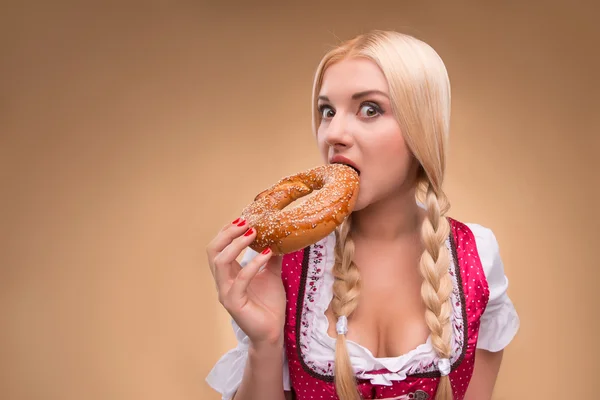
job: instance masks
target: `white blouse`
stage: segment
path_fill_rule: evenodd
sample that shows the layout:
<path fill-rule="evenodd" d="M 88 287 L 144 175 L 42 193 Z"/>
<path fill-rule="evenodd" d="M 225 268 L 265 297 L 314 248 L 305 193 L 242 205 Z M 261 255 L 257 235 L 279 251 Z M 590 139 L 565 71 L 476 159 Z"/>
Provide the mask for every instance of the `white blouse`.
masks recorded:
<path fill-rule="evenodd" d="M 507 294 L 508 279 L 505 275 L 497 241 L 491 230 L 478 224 L 466 224 L 474 234 L 479 255 L 489 287 L 489 301 L 481 318 L 477 348 L 495 352 L 500 351 L 510 343 L 519 328 L 519 318 L 513 305 Z M 426 342 L 399 357 L 377 358 L 366 348 L 351 340 L 347 340 L 348 350 L 354 371 L 358 378 L 370 379 L 371 383 L 381 385 L 391 385 L 393 381 L 400 381 L 422 365 L 438 358 L 429 337 Z M 331 272 L 334 262 L 334 251 L 327 251 L 328 256 L 324 264 L 324 280 L 312 312 L 313 328 L 311 332 L 310 351 L 305 357 L 317 365 L 326 365 L 334 360 L 335 348 L 335 339 L 327 334 L 329 324 L 325 312 L 332 298 L 333 276 Z M 230 400 L 240 386 L 248 355 L 249 339 L 232 318 L 232 325 L 237 341 L 237 347 L 223 355 L 206 378 L 207 383 L 218 392 L 222 394 L 222 400 Z M 291 390 L 289 371 L 285 349 L 282 349 L 284 359 L 283 372 L 283 390 Z M 243 267 L 258 253 L 248 248 L 239 264 Z M 459 347 L 463 339 L 460 332 L 452 332 L 453 348 Z M 455 300 L 452 318 L 461 318 L 460 308 Z M 373 371 L 386 368 L 390 373 L 369 375 L 367 371 Z M 334 248 L 335 238 L 333 232 L 325 245 Z M 453 295 L 457 294 L 457 283 L 454 279 L 455 290 Z M 458 356 L 460 352 L 455 350 L 454 354 Z M 450 260 L 454 269 L 454 260 Z"/>

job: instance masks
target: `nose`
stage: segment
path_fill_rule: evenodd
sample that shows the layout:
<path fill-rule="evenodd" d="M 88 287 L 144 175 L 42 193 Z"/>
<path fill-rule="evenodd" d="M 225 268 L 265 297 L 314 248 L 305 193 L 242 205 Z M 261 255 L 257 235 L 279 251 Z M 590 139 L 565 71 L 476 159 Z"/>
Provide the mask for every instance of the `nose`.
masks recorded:
<path fill-rule="evenodd" d="M 353 140 L 353 136 L 351 132 L 349 121 L 347 121 L 341 113 L 334 116 L 329 123 L 323 133 L 325 143 L 330 147 L 337 148 L 352 147 Z"/>

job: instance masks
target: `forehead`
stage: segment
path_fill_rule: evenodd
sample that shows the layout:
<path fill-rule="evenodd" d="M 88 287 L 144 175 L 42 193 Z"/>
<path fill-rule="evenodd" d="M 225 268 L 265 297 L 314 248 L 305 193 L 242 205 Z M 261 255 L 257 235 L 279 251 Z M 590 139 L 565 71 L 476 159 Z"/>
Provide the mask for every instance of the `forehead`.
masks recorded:
<path fill-rule="evenodd" d="M 357 92 L 368 90 L 379 90 L 388 94 L 388 85 L 384 75 L 380 68 L 373 61 L 362 58 L 353 58 L 336 62 L 327 68 L 324 74 L 320 92 L 319 94 L 330 97 L 335 96 L 350 96 Z"/>

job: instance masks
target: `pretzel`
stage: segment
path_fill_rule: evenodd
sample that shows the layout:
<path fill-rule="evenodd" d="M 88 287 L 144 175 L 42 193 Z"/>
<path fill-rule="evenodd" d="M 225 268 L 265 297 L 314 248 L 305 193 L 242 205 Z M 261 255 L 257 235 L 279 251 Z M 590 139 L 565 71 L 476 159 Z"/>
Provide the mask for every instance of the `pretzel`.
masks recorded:
<path fill-rule="evenodd" d="M 269 188 L 258 194 L 253 201 L 243 209 L 242 216 L 257 232 L 256 238 L 248 247 L 260 252 L 268 247 L 277 255 L 287 254 L 299 250 L 317 242 L 332 233 L 353 210 L 359 192 L 359 173 L 351 167 L 343 164 L 327 164 L 284 178 Z M 313 192 L 317 191 L 314 195 L 297 205 L 286 207 L 295 201 Z"/>

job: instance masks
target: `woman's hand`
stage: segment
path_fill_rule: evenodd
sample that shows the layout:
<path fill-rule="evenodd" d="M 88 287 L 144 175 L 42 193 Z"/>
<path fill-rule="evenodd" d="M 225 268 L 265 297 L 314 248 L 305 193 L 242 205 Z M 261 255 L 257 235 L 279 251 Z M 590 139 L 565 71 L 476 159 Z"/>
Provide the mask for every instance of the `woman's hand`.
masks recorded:
<path fill-rule="evenodd" d="M 255 346 L 277 344 L 282 342 L 285 317 L 286 298 L 281 276 L 282 256 L 275 256 L 268 248 L 260 253 L 243 268 L 236 260 L 241 253 L 254 239 L 256 235 L 256 231 L 248 225 L 246 221 L 240 219 L 226 225 L 208 245 L 207 250 L 209 265 L 217 286 L 218 296 L 220 302 Z M 259 271 L 260 267 L 266 264 L 265 268 Z"/>

